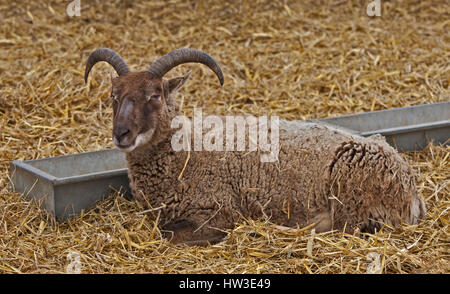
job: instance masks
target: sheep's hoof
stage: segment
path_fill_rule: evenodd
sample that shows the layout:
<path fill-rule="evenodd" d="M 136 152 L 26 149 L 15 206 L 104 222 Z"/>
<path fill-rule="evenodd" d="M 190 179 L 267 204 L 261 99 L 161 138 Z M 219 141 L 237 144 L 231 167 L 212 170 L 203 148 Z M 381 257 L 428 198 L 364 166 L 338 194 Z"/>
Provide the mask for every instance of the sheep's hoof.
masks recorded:
<path fill-rule="evenodd" d="M 197 225 L 192 222 L 187 220 L 181 220 L 165 225 L 163 228 L 163 236 L 168 239 L 171 243 L 178 244 L 185 244 L 189 246 L 207 246 L 211 244 L 215 244 L 223 240 L 226 234 L 220 231 L 215 231 L 206 233 L 196 232 Z"/>
<path fill-rule="evenodd" d="M 327 211 L 325 212 L 320 213 L 313 218 L 311 222 L 315 224 L 314 229 L 315 227 L 316 232 L 320 233 L 322 232 L 326 232 L 332 230 L 332 220 L 331 213 Z"/>
<path fill-rule="evenodd" d="M 213 237 L 206 239 L 199 240 L 195 240 L 185 241 L 177 243 L 175 244 L 185 244 L 189 246 L 206 246 L 213 245 L 219 243 L 224 240 L 224 237 L 222 236 L 218 237 Z"/>

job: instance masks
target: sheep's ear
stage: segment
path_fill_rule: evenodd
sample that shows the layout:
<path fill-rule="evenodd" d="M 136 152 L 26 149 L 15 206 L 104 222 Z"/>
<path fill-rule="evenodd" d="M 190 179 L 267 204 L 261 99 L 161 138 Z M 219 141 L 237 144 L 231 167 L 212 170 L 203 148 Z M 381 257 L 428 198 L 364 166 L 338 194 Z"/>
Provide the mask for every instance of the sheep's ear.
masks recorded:
<path fill-rule="evenodd" d="M 174 78 L 169 80 L 168 85 L 169 83 L 169 93 L 172 93 L 176 91 L 183 86 L 189 77 L 191 73 L 191 71 L 189 71 L 185 76 L 179 77 Z"/>

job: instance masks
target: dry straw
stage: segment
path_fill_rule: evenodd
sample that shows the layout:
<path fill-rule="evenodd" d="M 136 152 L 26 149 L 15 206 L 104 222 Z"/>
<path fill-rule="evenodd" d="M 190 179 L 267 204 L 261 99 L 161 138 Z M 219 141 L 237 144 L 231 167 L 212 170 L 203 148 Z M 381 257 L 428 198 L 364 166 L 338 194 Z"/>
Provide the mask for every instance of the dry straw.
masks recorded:
<path fill-rule="evenodd" d="M 314 233 L 307 229 L 287 230 L 268 223 L 248 220 L 231 229 L 225 241 L 214 246 L 198 247 L 174 246 L 164 239 L 154 221 L 158 214 L 139 213 L 143 208 L 115 194 L 78 218 L 59 224 L 33 204 L 7 189 L 9 160 L 41 158 L 112 147 L 111 138 L 110 66 L 98 64 L 87 85 L 83 83 L 84 64 L 89 53 L 99 47 L 109 47 L 121 54 L 134 70 L 144 70 L 156 57 L 178 47 L 191 47 L 205 50 L 219 61 L 225 74 L 225 86 L 219 89 L 214 76 L 204 67 L 196 65 L 180 66 L 168 75 L 173 76 L 193 70 L 190 80 L 178 94 L 179 101 L 183 101 L 186 114 L 191 115 L 194 106 L 203 107 L 203 112 L 223 114 L 247 112 L 256 115 L 275 114 L 288 119 L 305 119 L 406 106 L 449 100 L 450 66 L 449 29 L 450 9 L 447 1 L 382 1 L 382 14 L 379 18 L 366 16 L 366 1 L 242 1 L 230 3 L 223 1 L 82 1 L 81 16 L 66 16 L 67 1 L 22 1 L 18 3 L 1 0 L 0 5 L 0 139 L 0 273 L 124 273 L 141 272 L 164 273 L 356 273 L 376 272 L 389 273 L 449 273 L 450 147 L 429 145 L 424 151 L 403 154 L 420 174 L 419 188 L 429 210 L 424 223 L 395 229 L 386 227 L 376 234 L 350 235 L 339 232 Z"/>

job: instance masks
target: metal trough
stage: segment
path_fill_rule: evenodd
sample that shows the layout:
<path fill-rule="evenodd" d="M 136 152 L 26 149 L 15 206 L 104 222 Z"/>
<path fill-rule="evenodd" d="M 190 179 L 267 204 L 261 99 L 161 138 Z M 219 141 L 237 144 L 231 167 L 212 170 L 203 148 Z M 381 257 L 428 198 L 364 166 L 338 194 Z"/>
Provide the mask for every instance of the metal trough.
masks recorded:
<path fill-rule="evenodd" d="M 449 144 L 450 132 L 450 102 L 442 102 L 438 103 L 385 110 L 356 114 L 348 115 L 316 120 L 311 120 L 321 123 L 333 125 L 359 135 L 367 137 L 376 134 L 380 134 L 386 137 L 387 142 L 401 152 L 407 151 L 420 150 L 424 149 L 431 140 L 436 144 Z"/>
<path fill-rule="evenodd" d="M 82 209 L 87 209 L 92 206 L 98 201 L 111 194 L 112 190 L 121 190 L 126 197 L 130 195 L 129 185 L 125 158 L 124 154 L 116 149 L 97 151 L 29 161 L 14 161 L 10 163 L 11 184 L 17 193 L 22 193 L 29 198 L 38 200 L 42 199 L 42 206 L 59 220 L 63 220 L 80 213 Z M 378 133 L 384 135 L 389 143 L 400 151 L 421 150 L 431 141 L 437 144 L 450 144 L 450 102 L 432 104 L 342 116 L 316 120 L 311 120 L 319 123 L 332 125 L 363 136 L 368 136 Z"/>
<path fill-rule="evenodd" d="M 105 150 L 27 161 L 14 161 L 10 163 L 11 184 L 15 191 L 21 193 L 30 198 L 42 201 L 42 207 L 53 215 L 59 220 L 64 220 L 79 213 L 84 209 L 88 208 L 98 201 L 111 194 L 114 190 L 121 191 L 126 196 L 130 195 L 126 162 L 124 154 L 116 149 Z"/>

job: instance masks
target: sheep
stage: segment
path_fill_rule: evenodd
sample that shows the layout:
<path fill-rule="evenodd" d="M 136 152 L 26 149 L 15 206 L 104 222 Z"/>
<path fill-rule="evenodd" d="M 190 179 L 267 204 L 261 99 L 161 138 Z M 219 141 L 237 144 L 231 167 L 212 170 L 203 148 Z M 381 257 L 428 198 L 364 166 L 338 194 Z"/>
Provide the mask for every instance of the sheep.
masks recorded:
<path fill-rule="evenodd" d="M 172 128 L 171 122 L 182 114 L 173 94 L 186 82 L 190 74 L 170 79 L 163 78 L 165 74 L 177 65 L 190 62 L 203 63 L 214 72 L 223 86 L 224 80 L 223 74 L 217 62 L 209 55 L 199 50 L 188 48 L 174 50 L 158 59 L 144 72 L 131 72 L 123 59 L 115 52 L 105 47 L 91 53 L 86 64 L 85 81 L 95 63 L 105 61 L 112 65 L 119 76 L 112 77 L 113 123 L 113 140 L 118 149 L 126 153 L 129 179 L 133 197 L 149 210 L 158 212 L 158 221 L 165 236 L 175 243 L 200 244 L 214 243 L 223 239 L 227 230 L 243 219 L 265 219 L 277 225 L 292 227 L 303 227 L 309 225 L 319 232 L 334 230 L 372 232 L 384 225 L 416 224 L 425 217 L 426 207 L 416 188 L 416 174 L 404 159 L 379 135 L 366 138 L 351 134 L 346 131 L 317 123 L 297 121 L 279 120 L 279 148 L 278 159 L 274 162 L 261 162 L 261 149 L 252 152 L 238 151 L 174 150 L 171 139 L 180 129 Z M 195 143 L 191 137 L 188 142 L 192 147 Z M 270 125 L 269 132 L 276 131 Z"/>

